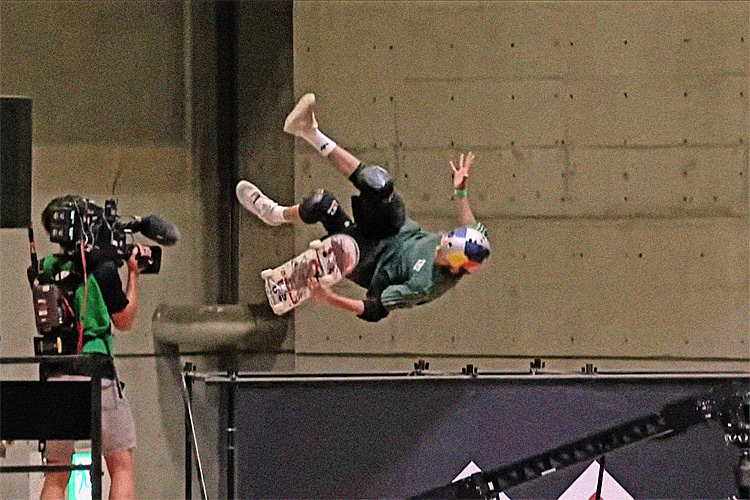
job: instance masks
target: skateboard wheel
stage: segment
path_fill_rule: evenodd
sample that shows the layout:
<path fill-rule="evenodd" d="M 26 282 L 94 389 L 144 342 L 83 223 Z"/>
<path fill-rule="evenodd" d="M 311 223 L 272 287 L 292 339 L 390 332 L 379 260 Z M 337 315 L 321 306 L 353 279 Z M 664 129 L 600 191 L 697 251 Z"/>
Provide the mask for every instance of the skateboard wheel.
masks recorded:
<path fill-rule="evenodd" d="M 332 277 L 330 276 L 325 276 L 321 278 L 320 277 L 319 282 L 324 286 L 328 286 L 332 285 L 334 281 Z"/>
<path fill-rule="evenodd" d="M 273 270 L 271 269 L 266 269 L 261 272 L 261 278 L 263 279 L 267 279 L 271 277 L 273 273 Z"/>
<path fill-rule="evenodd" d="M 314 240 L 309 243 L 309 248 L 313 249 L 317 249 L 316 250 L 323 247 L 322 241 L 320 240 Z"/>

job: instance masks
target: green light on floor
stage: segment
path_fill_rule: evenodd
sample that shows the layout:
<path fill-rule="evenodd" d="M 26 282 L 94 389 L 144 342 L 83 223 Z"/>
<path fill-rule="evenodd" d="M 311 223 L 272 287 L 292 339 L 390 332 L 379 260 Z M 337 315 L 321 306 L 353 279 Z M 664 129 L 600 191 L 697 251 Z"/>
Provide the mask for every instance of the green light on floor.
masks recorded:
<path fill-rule="evenodd" d="M 91 500 L 92 496 L 92 489 L 89 470 L 72 470 L 68 486 L 68 500 Z M 74 452 L 72 464 L 77 465 L 91 465 L 91 452 Z"/>

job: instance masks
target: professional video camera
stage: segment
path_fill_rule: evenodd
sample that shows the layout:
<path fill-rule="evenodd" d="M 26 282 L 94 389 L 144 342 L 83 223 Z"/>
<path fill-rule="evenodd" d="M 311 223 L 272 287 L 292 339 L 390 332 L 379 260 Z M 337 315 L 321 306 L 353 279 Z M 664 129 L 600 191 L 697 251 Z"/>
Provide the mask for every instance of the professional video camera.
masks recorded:
<path fill-rule="evenodd" d="M 77 269 L 92 271 L 98 265 L 105 262 L 112 262 L 119 267 L 130 257 L 136 245 L 131 241 L 133 233 L 139 232 L 148 238 L 166 246 L 174 245 L 179 240 L 179 233 L 176 227 L 154 215 L 121 219 L 117 212 L 117 205 L 114 199 L 107 200 L 103 208 L 87 199 L 70 195 L 53 200 L 44 211 L 42 220 L 51 242 L 58 243 L 64 250 L 64 258 L 77 264 Z M 68 273 L 64 276 L 49 276 L 44 273 L 37 258 L 32 227 L 29 227 L 31 265 L 28 269 L 28 277 L 32 291 L 37 329 L 41 336 L 35 338 L 35 354 L 76 354 L 81 342 L 78 322 L 73 307 L 75 291 L 82 282 L 82 275 L 78 272 Z M 162 252 L 161 247 L 154 245 L 150 247 L 150 256 L 136 255 L 143 273 L 157 274 L 160 270 Z"/>
<path fill-rule="evenodd" d="M 134 217 L 123 222 L 118 215 L 116 201 L 112 199 L 106 201 L 103 208 L 86 199 L 72 198 L 59 202 L 48 208 L 49 213 L 45 215 L 50 240 L 66 248 L 81 248 L 91 264 L 107 261 L 113 261 L 119 266 L 130 257 L 134 244 L 127 244 L 127 237 L 139 231 L 146 237 L 166 246 L 175 244 L 179 238 L 178 229 L 153 214 L 146 217 Z M 159 273 L 161 260 L 161 247 L 151 245 L 151 258 L 144 258 L 140 265 L 145 268 L 142 273 Z"/>

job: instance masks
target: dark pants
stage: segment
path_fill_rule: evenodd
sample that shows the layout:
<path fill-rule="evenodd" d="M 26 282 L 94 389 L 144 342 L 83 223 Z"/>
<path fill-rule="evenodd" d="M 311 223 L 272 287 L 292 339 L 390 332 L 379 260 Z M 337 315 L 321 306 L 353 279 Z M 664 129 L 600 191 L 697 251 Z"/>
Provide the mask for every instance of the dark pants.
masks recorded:
<path fill-rule="evenodd" d="M 359 190 L 359 194 L 352 196 L 353 219 L 345 212 L 336 198 L 326 191 L 318 190 L 306 197 L 300 205 L 300 216 L 305 223 L 312 224 L 321 222 L 329 235 L 342 233 L 352 236 L 359 246 L 360 258 L 358 265 L 347 277 L 352 281 L 363 287 L 368 288 L 380 255 L 392 237 L 400 230 L 406 219 L 406 213 L 403 201 L 393 189 L 392 183 L 384 170 L 377 167 L 366 167 L 361 164 L 349 178 L 353 185 Z M 376 175 L 370 175 L 366 169 L 377 168 Z"/>

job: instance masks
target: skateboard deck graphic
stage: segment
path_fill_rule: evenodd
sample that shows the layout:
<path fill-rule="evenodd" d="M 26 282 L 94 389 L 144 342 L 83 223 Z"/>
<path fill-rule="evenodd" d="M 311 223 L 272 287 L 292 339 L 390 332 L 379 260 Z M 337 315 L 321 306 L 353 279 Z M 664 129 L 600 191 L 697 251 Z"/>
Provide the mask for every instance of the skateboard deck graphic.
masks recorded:
<path fill-rule="evenodd" d="M 322 240 L 316 240 L 310 243 L 309 248 L 297 256 L 276 268 L 263 270 L 260 275 L 264 279 L 267 298 L 275 314 L 282 315 L 295 308 L 311 296 L 311 291 L 308 285 L 308 279 L 314 277 L 324 286 L 330 286 L 338 282 L 356 266 L 359 260 L 359 249 L 354 239 L 348 235 L 336 234 Z"/>

